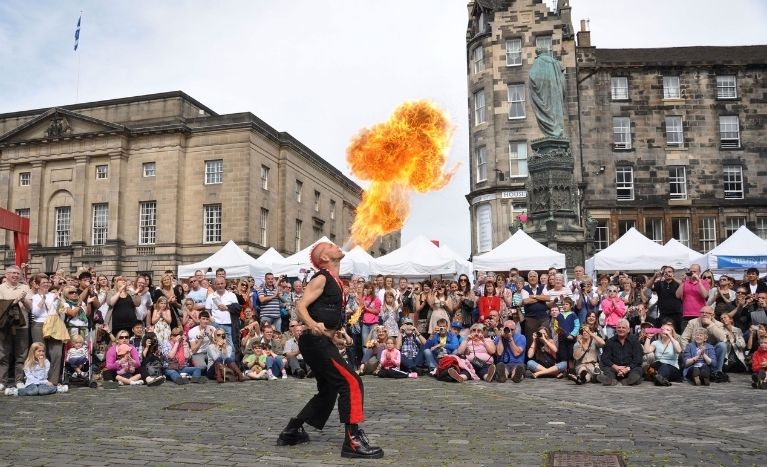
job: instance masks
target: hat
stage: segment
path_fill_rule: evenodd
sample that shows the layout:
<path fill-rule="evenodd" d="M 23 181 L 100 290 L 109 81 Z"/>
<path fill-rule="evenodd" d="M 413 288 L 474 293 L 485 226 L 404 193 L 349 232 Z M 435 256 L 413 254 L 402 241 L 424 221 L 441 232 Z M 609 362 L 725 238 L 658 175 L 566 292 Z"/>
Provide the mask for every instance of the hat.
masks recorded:
<path fill-rule="evenodd" d="M 455 321 L 457 322 L 452 322 L 451 325 L 452 328 L 462 329 L 463 328 L 462 323 Z"/>
<path fill-rule="evenodd" d="M 117 355 L 122 355 L 130 353 L 131 349 L 130 345 L 124 344 L 119 344 L 117 348 L 117 352 L 116 350 Z"/>
<path fill-rule="evenodd" d="M 411 318 L 406 318 L 403 320 L 403 324 L 411 324 L 412 326 L 413 322 Z"/>

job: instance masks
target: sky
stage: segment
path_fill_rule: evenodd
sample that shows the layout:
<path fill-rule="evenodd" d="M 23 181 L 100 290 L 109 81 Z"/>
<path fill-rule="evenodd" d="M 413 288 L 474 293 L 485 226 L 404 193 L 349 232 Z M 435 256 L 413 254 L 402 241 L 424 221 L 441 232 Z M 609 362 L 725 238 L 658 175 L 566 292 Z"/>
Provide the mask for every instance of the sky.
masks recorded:
<path fill-rule="evenodd" d="M 470 247 L 468 153 L 468 123 L 465 37 L 468 14 L 465 0 L 261 0 L 214 2 L 199 0 L 173 1 L 50 1 L 1 0 L 0 13 L 0 113 L 177 90 L 183 91 L 220 114 L 250 111 L 279 131 L 289 132 L 352 179 L 344 154 L 350 139 L 362 129 L 385 120 L 398 105 L 407 100 L 428 99 L 446 111 L 454 131 L 447 167 L 462 163 L 452 182 L 440 192 L 413 195 L 411 215 L 402 232 L 403 244 L 420 234 L 444 243 L 468 258 Z M 604 48 L 628 48 L 706 45 L 767 44 L 767 1 L 756 0 L 571 0 L 573 26 L 578 31 L 580 19 L 589 19 L 593 46 Z M 83 11 L 79 51 L 73 52 L 75 24 Z"/>

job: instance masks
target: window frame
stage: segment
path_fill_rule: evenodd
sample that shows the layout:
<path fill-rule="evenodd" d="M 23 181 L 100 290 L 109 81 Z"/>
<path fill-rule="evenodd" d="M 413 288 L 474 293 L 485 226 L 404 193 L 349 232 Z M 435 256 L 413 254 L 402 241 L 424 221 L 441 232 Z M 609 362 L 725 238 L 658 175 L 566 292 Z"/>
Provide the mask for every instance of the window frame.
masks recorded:
<path fill-rule="evenodd" d="M 155 199 L 150 201 L 143 201 L 139 202 L 138 242 L 138 245 L 155 245 L 157 238 L 157 203 Z"/>
<path fill-rule="evenodd" d="M 108 203 L 92 203 L 91 228 L 91 246 L 100 246 L 105 245 L 108 237 L 109 209 Z M 103 212 L 98 212 L 102 210 L 103 208 Z"/>
<path fill-rule="evenodd" d="M 741 227 L 747 224 L 747 216 L 743 215 L 738 216 L 726 216 L 724 223 L 724 238 L 727 239 Z"/>
<path fill-rule="evenodd" d="M 679 217 L 677 218 L 672 218 L 672 238 L 674 238 L 681 243 L 689 248 L 691 246 L 691 242 L 690 217 Z M 686 229 L 686 238 L 684 237 L 683 232 L 683 225 Z"/>
<path fill-rule="evenodd" d="M 302 203 L 302 198 L 303 182 L 297 179 L 296 178 L 295 189 L 295 199 L 297 203 Z"/>
<path fill-rule="evenodd" d="M 142 163 L 142 170 L 143 178 L 156 177 L 156 162 L 152 161 L 153 162 L 146 162 Z"/>
<path fill-rule="evenodd" d="M 302 226 L 303 222 L 299 219 L 296 219 L 295 226 L 294 249 L 295 253 L 301 250 L 302 235 Z"/>
<path fill-rule="evenodd" d="M 100 164 L 95 166 L 95 179 L 98 180 L 108 180 L 109 178 L 109 165 L 107 164 Z M 103 174 L 102 172 L 101 174 L 99 169 L 103 169 Z M 99 176 L 102 175 L 104 176 Z"/>
<path fill-rule="evenodd" d="M 518 120 L 526 118 L 526 93 L 525 84 L 515 83 L 507 85 L 508 115 L 508 120 Z M 521 114 L 512 115 L 512 110 L 514 109 L 521 110 Z M 521 94 L 517 93 L 513 96 L 512 95 L 512 89 L 521 90 Z M 515 100 L 511 97 L 518 97 L 519 98 Z"/>
<path fill-rule="evenodd" d="M 740 138 L 739 119 L 737 115 L 719 115 L 719 126 L 720 148 L 727 149 L 736 149 L 740 148 L 741 139 Z M 734 122 L 734 131 L 732 131 L 733 124 Z M 725 135 L 729 135 L 729 137 L 725 137 Z"/>
<path fill-rule="evenodd" d="M 688 198 L 687 181 L 687 173 L 686 166 L 680 165 L 667 166 L 669 171 L 668 177 L 669 189 L 669 199 L 676 200 L 685 200 Z M 676 187 L 682 189 L 676 191 L 672 188 Z M 678 174 L 681 168 L 681 176 Z M 671 171 L 675 172 L 673 175 Z"/>
<path fill-rule="evenodd" d="M 54 208 L 54 247 L 67 247 L 71 246 L 71 231 L 72 219 L 71 215 L 72 211 L 72 206 L 58 206 Z"/>
<path fill-rule="evenodd" d="M 315 190 L 314 193 L 314 203 L 313 208 L 316 213 L 320 212 L 321 197 L 321 193 L 317 190 Z"/>
<path fill-rule="evenodd" d="M 487 181 L 487 151 L 486 146 L 480 146 L 475 149 L 476 171 L 476 183 L 484 182 Z"/>
<path fill-rule="evenodd" d="M 527 163 L 528 159 L 528 152 L 527 141 L 509 141 L 509 178 L 526 178 L 529 176 L 529 172 Z M 519 147 L 524 147 L 524 157 L 520 157 Z M 524 166 L 524 174 L 522 174 L 520 168 Z M 516 170 L 514 170 L 514 163 L 516 163 Z M 516 147 L 516 152 L 511 148 Z"/>
<path fill-rule="evenodd" d="M 615 186 L 616 192 L 616 201 L 635 201 L 635 190 L 633 166 L 616 166 Z M 629 174 L 631 180 L 626 180 L 626 174 Z M 627 191 L 627 193 L 622 193 L 622 191 Z"/>
<path fill-rule="evenodd" d="M 506 67 L 521 66 L 522 64 L 522 39 L 518 38 L 513 38 L 505 40 L 506 54 Z M 510 52 L 509 45 L 513 43 L 518 45 L 517 49 L 512 48 Z M 518 63 L 513 60 L 509 60 L 515 56 L 518 58 Z"/>
<path fill-rule="evenodd" d="M 269 210 L 265 208 L 261 208 L 260 212 L 259 225 L 259 244 L 263 246 L 268 245 L 268 228 L 269 214 Z"/>
<path fill-rule="evenodd" d="M 477 205 L 475 213 L 476 216 L 477 248 L 478 253 L 483 253 L 492 250 L 492 208 L 490 203 L 482 203 Z M 485 217 L 486 216 L 488 221 L 486 226 L 482 221 L 481 217 Z M 490 238 L 484 240 L 486 236 Z"/>
<path fill-rule="evenodd" d="M 330 200 L 330 208 L 329 217 L 331 220 L 335 220 L 336 218 L 336 201 L 334 200 Z"/>
<path fill-rule="evenodd" d="M 605 249 L 610 245 L 609 219 L 594 219 L 596 222 L 596 229 L 595 227 L 593 246 L 595 252 L 601 251 Z"/>
<path fill-rule="evenodd" d="M 767 240 L 767 216 L 758 216 L 755 220 L 755 228 L 754 233 L 758 236 L 763 240 Z"/>
<path fill-rule="evenodd" d="M 212 160 L 204 160 L 204 184 L 207 185 L 223 184 L 223 159 L 216 159 Z"/>
<path fill-rule="evenodd" d="M 737 79 L 736 75 L 717 75 L 715 79 L 716 85 L 716 99 L 730 100 L 738 98 L 737 85 Z M 724 79 L 732 78 L 732 83 L 724 83 Z M 727 95 L 727 90 L 731 90 L 731 95 Z"/>
<path fill-rule="evenodd" d="M 681 81 L 679 75 L 665 75 L 662 77 L 663 83 L 663 100 L 676 100 L 681 99 Z M 675 83 L 675 86 L 672 85 Z"/>
<path fill-rule="evenodd" d="M 261 165 L 260 179 L 261 181 L 261 189 L 263 190 L 267 190 L 268 192 L 269 186 L 269 176 L 270 168 L 264 165 Z"/>
<path fill-rule="evenodd" d="M 31 172 L 19 172 L 19 186 L 26 187 L 31 186 Z"/>
<path fill-rule="evenodd" d="M 652 241 L 662 245 L 664 244 L 663 240 L 664 232 L 663 218 L 651 217 L 646 217 L 644 220 L 644 232 L 646 237 Z M 649 231 L 649 230 L 652 230 L 652 236 Z M 652 226 L 648 229 L 648 225 Z M 658 238 L 655 234 L 659 234 Z"/>
<path fill-rule="evenodd" d="M 611 76 L 611 101 L 625 101 L 629 100 L 629 94 L 628 77 L 624 76 Z M 619 86 L 622 82 L 623 86 Z M 622 91 L 619 95 L 618 91 Z"/>
<path fill-rule="evenodd" d="M 486 117 L 486 103 L 485 98 L 484 89 L 476 91 L 473 95 L 474 101 L 474 125 L 477 126 L 487 122 Z"/>
<path fill-rule="evenodd" d="M 223 211 L 221 203 L 203 204 L 203 233 L 202 244 L 209 244 L 220 243 L 222 240 L 222 223 Z"/>
<path fill-rule="evenodd" d="M 665 119 L 666 141 L 666 146 L 672 148 L 680 148 L 684 147 L 684 123 L 681 116 L 666 116 Z M 678 141 L 672 141 L 672 135 L 678 135 Z M 678 121 L 678 128 L 676 124 Z"/>
<path fill-rule="evenodd" d="M 698 224 L 698 234 L 701 251 L 706 252 L 716 247 L 717 243 L 717 217 L 700 217 Z M 708 234 L 713 235 L 710 238 Z"/>
<path fill-rule="evenodd" d="M 484 47 L 480 44 L 473 49 L 472 54 L 473 73 L 478 74 L 485 70 L 484 57 Z"/>
<path fill-rule="evenodd" d="M 744 199 L 744 188 L 743 167 L 739 165 L 725 165 L 723 168 L 723 195 L 724 199 Z M 729 190 L 727 185 L 737 185 L 741 185 L 739 189 L 731 186 Z M 739 195 L 732 196 L 734 194 L 739 194 Z"/>
<path fill-rule="evenodd" d="M 628 150 L 632 149 L 631 121 L 630 117 L 613 117 L 613 150 Z M 624 120 L 627 125 L 619 125 L 619 120 L 622 124 Z M 618 137 L 621 136 L 626 141 L 618 141 L 622 138 Z"/>
<path fill-rule="evenodd" d="M 549 43 L 545 47 L 548 52 L 553 53 L 553 38 L 551 34 L 542 34 L 535 36 L 535 47 L 536 51 L 540 46 L 541 48 L 540 42 L 546 41 Z"/>

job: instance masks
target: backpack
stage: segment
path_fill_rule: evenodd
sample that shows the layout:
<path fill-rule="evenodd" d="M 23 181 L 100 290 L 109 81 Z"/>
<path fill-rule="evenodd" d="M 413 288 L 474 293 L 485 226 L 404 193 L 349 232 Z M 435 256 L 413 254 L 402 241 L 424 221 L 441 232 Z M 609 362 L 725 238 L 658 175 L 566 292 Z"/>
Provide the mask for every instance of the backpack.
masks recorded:
<path fill-rule="evenodd" d="M 3 300 L 0 304 L 0 330 L 9 330 L 13 328 L 22 328 L 26 326 L 26 319 L 18 304 L 14 304 L 12 300 Z"/>

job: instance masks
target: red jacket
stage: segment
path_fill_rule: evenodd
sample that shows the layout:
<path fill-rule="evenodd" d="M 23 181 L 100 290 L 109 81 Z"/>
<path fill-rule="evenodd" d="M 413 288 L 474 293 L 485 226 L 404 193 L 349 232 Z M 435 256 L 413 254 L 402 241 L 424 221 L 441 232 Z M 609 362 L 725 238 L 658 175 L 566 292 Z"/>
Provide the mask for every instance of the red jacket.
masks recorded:
<path fill-rule="evenodd" d="M 752 356 L 752 370 L 754 373 L 758 373 L 761 371 L 767 371 L 767 369 L 762 367 L 762 364 L 767 361 L 767 351 L 765 351 L 760 348 L 758 348 Z"/>
<path fill-rule="evenodd" d="M 479 321 L 483 322 L 489 317 L 490 311 L 496 310 L 500 313 L 501 303 L 501 298 L 497 296 L 482 296 L 479 300 L 478 306 L 479 310 Z"/>

